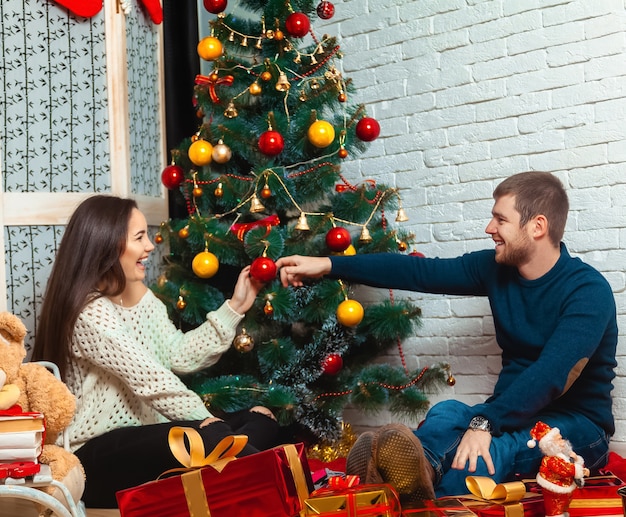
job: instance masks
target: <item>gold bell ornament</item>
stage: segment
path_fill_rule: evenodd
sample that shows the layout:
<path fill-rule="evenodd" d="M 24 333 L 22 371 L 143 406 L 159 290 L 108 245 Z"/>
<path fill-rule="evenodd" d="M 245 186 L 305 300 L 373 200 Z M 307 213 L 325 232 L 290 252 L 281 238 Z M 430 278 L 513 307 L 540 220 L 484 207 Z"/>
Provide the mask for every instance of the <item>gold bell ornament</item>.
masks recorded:
<path fill-rule="evenodd" d="M 250 212 L 253 213 L 257 213 L 265 211 L 265 207 L 258 198 L 256 194 L 257 193 L 253 194 L 253 195 L 251 199 L 250 208 Z"/>
<path fill-rule="evenodd" d="M 306 231 L 310 230 L 306 216 L 303 212 L 302 212 L 299 217 L 297 224 L 296 223 L 295 229 L 302 231 Z"/>
<path fill-rule="evenodd" d="M 288 91 L 290 89 L 291 85 L 285 73 L 283 72 L 279 72 L 279 77 L 276 83 L 275 87 L 277 91 L 284 92 Z"/>
<path fill-rule="evenodd" d="M 365 226 L 364 225 L 359 238 L 360 242 L 370 242 L 373 240 L 369 231 L 367 227 Z"/>

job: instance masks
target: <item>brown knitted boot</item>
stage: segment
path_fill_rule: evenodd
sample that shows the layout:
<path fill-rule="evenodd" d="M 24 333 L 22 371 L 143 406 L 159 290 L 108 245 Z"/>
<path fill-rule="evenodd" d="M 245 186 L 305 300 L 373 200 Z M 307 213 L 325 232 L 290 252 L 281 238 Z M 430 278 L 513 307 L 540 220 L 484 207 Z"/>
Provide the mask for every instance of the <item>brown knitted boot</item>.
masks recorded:
<path fill-rule="evenodd" d="M 353 445 L 348 454 L 346 461 L 346 474 L 351 475 L 357 475 L 360 479 L 360 483 L 383 483 L 382 479 L 375 467 L 372 457 L 372 453 L 376 438 L 375 433 L 367 431 L 361 434 Z"/>
<path fill-rule="evenodd" d="M 400 496 L 401 502 L 436 499 L 433 486 L 434 472 L 425 455 L 420 441 L 408 427 L 400 424 L 388 424 L 380 429 L 374 442 L 372 455 L 374 467 L 380 474 L 384 482 L 391 484 L 396 490 Z"/>

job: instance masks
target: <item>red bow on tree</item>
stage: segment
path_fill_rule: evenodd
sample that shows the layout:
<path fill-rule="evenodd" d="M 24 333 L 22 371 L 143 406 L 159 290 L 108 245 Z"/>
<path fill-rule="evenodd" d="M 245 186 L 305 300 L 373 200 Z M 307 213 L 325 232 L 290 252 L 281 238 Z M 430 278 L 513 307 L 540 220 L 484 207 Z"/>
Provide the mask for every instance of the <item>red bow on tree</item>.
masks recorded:
<path fill-rule="evenodd" d="M 198 85 L 208 86 L 210 96 L 213 103 L 218 103 L 219 99 L 216 93 L 215 87 L 218 85 L 232 86 L 234 79 L 233 75 L 227 75 L 220 79 L 217 73 L 213 73 L 209 76 L 197 75 L 194 82 Z"/>

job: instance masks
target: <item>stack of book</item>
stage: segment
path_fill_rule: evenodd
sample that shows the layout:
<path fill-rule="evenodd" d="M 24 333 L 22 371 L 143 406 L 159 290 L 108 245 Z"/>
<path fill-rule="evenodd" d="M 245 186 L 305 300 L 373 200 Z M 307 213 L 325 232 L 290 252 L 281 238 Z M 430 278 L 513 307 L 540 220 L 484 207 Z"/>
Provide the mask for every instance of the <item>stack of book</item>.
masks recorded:
<path fill-rule="evenodd" d="M 26 413 L 22 412 L 0 411 L 0 464 L 31 462 L 36 463 L 41 452 L 45 430 L 43 414 L 35 412 Z"/>

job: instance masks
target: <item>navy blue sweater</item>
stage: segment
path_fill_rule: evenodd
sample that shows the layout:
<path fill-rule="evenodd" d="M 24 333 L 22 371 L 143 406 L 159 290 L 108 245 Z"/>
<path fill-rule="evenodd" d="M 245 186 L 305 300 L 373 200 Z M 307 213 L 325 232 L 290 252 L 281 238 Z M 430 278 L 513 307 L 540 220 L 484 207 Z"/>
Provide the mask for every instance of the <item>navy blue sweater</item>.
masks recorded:
<path fill-rule="evenodd" d="M 614 429 L 611 394 L 616 362 L 617 330 L 615 301 L 609 284 L 599 272 L 579 259 L 570 256 L 565 246 L 561 243 L 561 256 L 553 268 L 539 279 L 527 280 L 520 276 L 516 268 L 496 264 L 494 250 L 475 251 L 453 259 L 425 258 L 387 253 L 350 256 L 333 256 L 331 276 L 366 285 L 441 294 L 487 296 L 492 310 L 497 341 L 502 351 L 502 368 L 492 395 L 484 403 L 475 406 L 475 414 L 487 417 L 491 421 L 495 435 L 532 425 L 543 411 L 574 412 L 585 415 L 612 436 Z"/>

